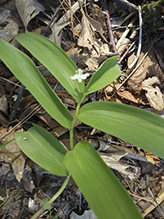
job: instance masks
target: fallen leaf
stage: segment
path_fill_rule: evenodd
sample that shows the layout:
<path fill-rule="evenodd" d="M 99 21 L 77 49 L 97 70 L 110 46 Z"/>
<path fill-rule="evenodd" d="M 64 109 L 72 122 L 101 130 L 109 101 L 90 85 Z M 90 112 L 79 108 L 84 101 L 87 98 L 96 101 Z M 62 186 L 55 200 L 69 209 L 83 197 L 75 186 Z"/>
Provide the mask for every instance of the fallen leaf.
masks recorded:
<path fill-rule="evenodd" d="M 5 41 L 9 42 L 14 45 L 17 43 L 14 42 L 11 43 L 11 42 L 13 39 L 13 35 L 16 35 L 18 32 L 18 24 L 11 19 L 10 20 L 11 16 L 10 10 L 4 9 L 5 8 L 0 8 L 0 26 L 4 28 L 0 28 L 0 38 L 4 39 Z"/>
<path fill-rule="evenodd" d="M 1 98 L 0 96 L 0 111 L 2 111 L 7 114 L 8 106 L 7 98 L 4 94 Z"/>
<path fill-rule="evenodd" d="M 78 215 L 74 212 L 71 213 L 70 218 L 71 219 L 97 219 L 97 218 L 92 210 L 85 210 L 85 213 L 84 211 L 83 215 L 80 216 Z"/>
<path fill-rule="evenodd" d="M 125 164 L 121 163 L 120 162 L 119 160 L 127 154 L 129 154 L 123 151 L 122 153 L 109 154 L 107 153 L 99 153 L 102 159 L 103 159 L 107 166 L 118 171 L 119 172 L 129 177 L 131 180 L 136 178 L 138 177 L 137 174 L 137 167 L 135 172 L 133 172 L 127 171 L 130 166 L 130 165 Z M 135 170 L 135 167 L 134 168 Z"/>
<path fill-rule="evenodd" d="M 135 98 L 129 91 L 125 90 L 121 92 L 119 91 L 117 91 L 117 94 L 123 98 L 125 98 L 127 100 L 137 104 L 139 103 L 138 99 Z"/>
<path fill-rule="evenodd" d="M 153 48 L 149 51 L 149 52 L 145 59 L 134 73 L 127 82 L 128 86 L 128 90 L 134 94 L 138 95 L 139 96 L 141 92 L 142 88 L 141 85 L 143 81 L 144 81 L 146 77 L 151 77 L 156 76 L 160 79 L 158 80 L 162 80 L 163 74 L 163 73 L 159 65 Z M 143 47 L 142 51 L 139 57 L 138 63 L 138 65 L 146 53 L 149 49 L 151 45 L 150 45 Z M 133 62 L 136 56 L 134 53 L 128 58 L 128 67 Z"/>
<path fill-rule="evenodd" d="M 27 30 L 28 23 L 30 22 L 31 18 L 32 19 L 41 12 L 43 12 L 45 10 L 43 6 L 36 0 L 16 0 L 15 3 L 19 14 L 25 27 L 26 32 Z"/>
<path fill-rule="evenodd" d="M 97 42 L 94 35 L 94 31 L 98 30 L 96 31 L 100 32 L 101 30 L 101 24 L 99 22 L 95 21 L 91 18 L 88 15 L 87 17 L 83 11 L 82 12 L 83 16 L 82 19 L 81 24 L 82 22 L 82 28 L 81 33 L 77 42 L 78 45 L 82 47 L 87 47 L 90 51 L 93 45 L 97 52 L 98 51 L 100 47 L 99 43 Z"/>
<path fill-rule="evenodd" d="M 77 2 L 74 3 L 76 4 L 73 4 L 70 10 L 69 10 L 52 26 L 52 35 L 50 37 L 52 41 L 56 43 L 60 48 L 61 46 L 61 30 L 66 26 L 70 24 L 71 20 L 71 16 L 80 8 L 78 0 Z M 81 5 L 83 5 L 85 2 L 85 0 L 79 0 Z"/>
<path fill-rule="evenodd" d="M 1 153 L 0 160 L 0 161 L 4 161 L 10 163 L 12 166 L 16 179 L 20 182 L 24 170 L 25 158 L 22 152 L 16 142 L 17 141 L 12 141 L 0 150 L 0 155 Z M 14 138 L 14 132 L 10 132 L 5 138 L 4 141 L 7 142 Z M 7 129 L 6 128 L 2 128 L 0 131 L 0 136 L 2 136 L 7 133 Z M 10 131 L 12 127 L 10 127 L 8 131 Z M 20 129 L 19 131 L 21 131 Z"/>
<path fill-rule="evenodd" d="M 153 78 L 148 78 L 148 79 L 143 81 L 142 84 L 142 89 L 146 91 L 146 93 L 145 94 L 150 105 L 152 107 L 157 110 L 162 110 L 164 107 L 164 103 L 163 96 L 158 86 L 156 86 L 160 84 L 160 83 L 159 79 L 156 77 L 151 77 Z"/>
<path fill-rule="evenodd" d="M 145 156 L 147 159 L 149 161 L 153 164 L 157 164 L 162 160 L 157 156 L 152 154 L 152 153 L 145 151 Z"/>

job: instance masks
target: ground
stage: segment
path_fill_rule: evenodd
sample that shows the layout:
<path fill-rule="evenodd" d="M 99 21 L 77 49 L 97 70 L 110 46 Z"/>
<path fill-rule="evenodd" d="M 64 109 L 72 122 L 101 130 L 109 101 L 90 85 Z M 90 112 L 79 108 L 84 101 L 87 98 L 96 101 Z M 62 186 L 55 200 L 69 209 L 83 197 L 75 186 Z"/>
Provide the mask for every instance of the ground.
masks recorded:
<path fill-rule="evenodd" d="M 118 56 L 118 64 L 121 70 L 121 76 L 103 89 L 88 95 L 82 104 L 94 101 L 112 101 L 137 107 L 150 111 L 164 118 L 164 101 L 163 97 L 164 67 L 164 1 L 126 1 L 122 0 L 104 1 L 88 1 L 80 0 L 80 4 L 76 1 L 36 1 L 2 0 L 0 4 L 0 37 L 26 53 L 32 58 L 44 77 L 71 113 L 75 114 L 76 101 L 57 81 L 45 67 L 31 56 L 13 37 L 16 33 L 33 32 L 46 36 L 64 50 L 79 68 L 92 75 L 108 57 Z M 29 92 L 6 67 L 0 60 L 0 141 L 1 145 L 8 143 L 5 147 L 1 147 L 0 156 L 0 217 L 4 219 L 19 218 L 30 218 L 41 206 L 42 199 L 48 200 L 57 192 L 64 181 L 64 177 L 56 176 L 43 169 L 32 161 L 21 151 L 16 142 L 12 141 L 14 132 L 25 132 L 35 123 L 45 128 L 69 149 L 69 133 L 43 109 Z M 144 218 L 164 218 L 163 205 L 164 195 L 163 191 L 164 183 L 164 164 L 163 159 L 115 137 L 85 125 L 79 121 L 75 124 L 74 143 L 84 140 L 88 140 L 98 152 L 133 198 Z M 45 211 L 39 218 L 57 218 L 62 219 L 73 218 L 95 218 L 87 202 L 73 180 L 71 179 L 64 191 L 53 204 L 51 211 Z M 87 78 L 85 84 L 89 83 Z"/>

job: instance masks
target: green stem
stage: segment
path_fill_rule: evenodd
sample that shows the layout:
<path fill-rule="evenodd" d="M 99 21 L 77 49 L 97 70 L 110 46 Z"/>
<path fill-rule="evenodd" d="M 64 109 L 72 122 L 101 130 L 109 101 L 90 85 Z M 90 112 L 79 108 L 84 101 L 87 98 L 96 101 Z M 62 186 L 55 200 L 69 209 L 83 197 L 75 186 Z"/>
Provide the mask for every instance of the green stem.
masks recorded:
<path fill-rule="evenodd" d="M 81 104 L 83 101 L 85 97 L 84 95 L 78 103 L 77 102 L 76 113 L 76 117 L 78 115 L 80 108 Z"/>
<path fill-rule="evenodd" d="M 72 122 L 70 132 L 70 148 L 72 151 L 74 147 L 73 140 L 73 131 L 75 123 L 77 120 L 77 116 L 79 112 L 80 106 L 85 96 L 83 96 L 79 102 L 77 104 L 76 110 L 76 114 Z"/>
<path fill-rule="evenodd" d="M 70 132 L 70 148 L 72 151 L 74 146 L 73 139 L 73 131 L 75 123 L 77 119 L 76 116 L 75 116 L 72 122 L 71 128 L 69 134 Z"/>
<path fill-rule="evenodd" d="M 62 193 L 66 186 L 70 178 L 70 174 L 68 174 L 68 175 L 65 179 L 64 183 L 63 184 L 57 192 L 48 202 L 51 206 L 51 204 L 52 202 L 56 200 L 54 199 L 58 199 L 56 198 Z M 40 210 L 36 212 L 30 219 L 35 219 L 47 209 L 45 206 L 43 206 L 39 209 Z"/>

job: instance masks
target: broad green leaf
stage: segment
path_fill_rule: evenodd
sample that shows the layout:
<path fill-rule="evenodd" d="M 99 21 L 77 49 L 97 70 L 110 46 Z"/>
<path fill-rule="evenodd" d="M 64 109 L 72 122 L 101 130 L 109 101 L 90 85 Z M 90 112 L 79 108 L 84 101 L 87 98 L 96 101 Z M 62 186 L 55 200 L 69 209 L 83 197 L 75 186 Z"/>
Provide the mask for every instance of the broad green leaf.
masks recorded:
<path fill-rule="evenodd" d="M 83 95 L 84 91 L 84 84 L 83 80 L 80 84 L 77 80 L 72 80 L 71 77 L 76 73 L 74 72 L 78 69 L 77 67 L 73 62 L 66 54 L 66 53 L 55 44 L 47 38 L 37 34 L 28 32 L 28 33 L 19 34 L 15 36 L 18 42 L 22 44 L 26 49 L 30 51 L 30 53 L 42 63 L 53 75 L 62 85 L 76 100 L 80 100 Z"/>
<path fill-rule="evenodd" d="M 64 148 L 57 139 L 46 130 L 43 128 L 35 124 L 34 127 L 31 128 L 25 133 L 18 132 L 14 134 L 16 142 L 24 153 L 32 160 L 38 164 L 43 168 L 53 174 L 61 176 L 66 176 L 67 172 L 63 164 L 63 159 L 67 151 Z"/>
<path fill-rule="evenodd" d="M 142 218 L 141 214 L 135 205 L 133 201 L 124 188 L 113 173 L 107 166 L 95 150 L 90 144 L 89 142 L 85 141 L 81 141 L 75 146 L 74 150 L 67 153 L 63 161 L 66 168 L 70 173 L 76 183 L 84 195 L 91 207 L 94 211 L 96 215 L 99 219 L 117 219 L 115 218 L 122 219 L 138 219 Z"/>
<path fill-rule="evenodd" d="M 105 132 L 113 135 L 126 141 L 130 143 L 138 146 L 159 156 L 160 157 L 164 158 L 164 119 L 156 115 L 145 110 L 139 109 L 139 108 L 117 103 L 111 102 L 93 102 L 85 105 L 81 108 L 78 116 L 77 117 L 79 120 L 86 124 L 94 127 Z"/>
<path fill-rule="evenodd" d="M 69 129 L 70 128 L 73 117 L 57 96 L 52 90 L 49 85 L 45 80 L 44 78 L 30 58 L 26 55 L 8 43 L 1 39 L 0 40 L 0 57 L 7 66 L 11 71 L 29 90 L 32 94 L 49 114 L 62 125 L 67 128 Z"/>
<path fill-rule="evenodd" d="M 85 94 L 88 94 L 96 91 L 103 88 L 114 81 L 116 79 L 120 76 L 121 72 L 119 66 L 117 64 L 117 57 L 115 56 L 108 59 L 104 62 L 103 63 L 99 68 L 94 74 L 91 78 L 87 85 L 85 89 Z"/>

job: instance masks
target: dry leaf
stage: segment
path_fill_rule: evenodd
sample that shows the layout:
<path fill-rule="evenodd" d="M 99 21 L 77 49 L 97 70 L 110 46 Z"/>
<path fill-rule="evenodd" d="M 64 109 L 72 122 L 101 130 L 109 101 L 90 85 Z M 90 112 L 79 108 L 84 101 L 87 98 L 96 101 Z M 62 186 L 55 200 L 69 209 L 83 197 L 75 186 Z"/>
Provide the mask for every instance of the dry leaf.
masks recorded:
<path fill-rule="evenodd" d="M 94 20 L 88 16 L 82 11 L 83 16 L 82 19 L 81 24 L 82 22 L 82 28 L 81 33 L 77 42 L 78 45 L 82 47 L 87 47 L 90 51 L 93 46 L 94 46 L 94 48 L 99 54 L 100 44 L 98 41 L 97 42 L 94 36 L 94 31 L 99 31 L 97 32 L 102 33 L 102 28 L 100 23 Z"/>
<path fill-rule="evenodd" d="M 152 153 L 145 151 L 145 156 L 147 159 L 149 161 L 153 164 L 157 164 L 162 160 L 157 156 L 152 154 Z"/>
<path fill-rule="evenodd" d="M 45 10 L 43 6 L 36 0 L 16 0 L 15 3 L 16 3 L 16 7 L 20 16 L 25 27 L 26 32 L 27 30 L 28 23 L 30 22 L 31 18 L 32 19 L 41 12 L 43 12 Z"/>
<path fill-rule="evenodd" d="M 117 91 L 117 94 L 123 98 L 125 98 L 125 99 L 134 103 L 138 104 L 139 100 L 138 102 L 138 98 L 137 100 L 129 91 L 125 90 L 121 92 L 119 91 Z"/>
<path fill-rule="evenodd" d="M 156 86 L 160 84 L 160 83 L 159 79 L 156 77 L 151 77 L 153 78 L 148 78 L 148 79 L 143 81 L 142 84 L 142 89 L 146 91 L 146 93 L 145 94 L 150 105 L 152 107 L 157 110 L 162 110 L 164 107 L 163 95 L 162 94 L 158 86 Z"/>
<path fill-rule="evenodd" d="M 10 20 L 11 15 L 10 11 L 6 9 L 2 8 L 0 8 L 0 26 L 4 28 L 0 28 L 0 38 L 4 39 L 6 41 L 11 43 L 12 39 L 13 39 L 13 35 L 16 35 L 18 32 L 18 24 L 16 23 L 11 19 Z M 13 46 L 15 43 L 14 41 L 14 43 L 12 42 Z"/>
<path fill-rule="evenodd" d="M 21 180 L 24 169 L 25 159 L 23 154 L 16 142 L 17 141 L 13 141 L 11 142 L 0 150 L 0 161 L 4 161 L 10 163 L 12 166 L 15 176 L 20 183 L 20 179 Z M 9 141 L 14 138 L 13 133 L 14 135 L 14 132 L 10 132 L 5 138 L 5 142 Z M 0 131 L 0 136 L 2 136 L 7 133 L 7 129 L 6 128 L 2 128 Z M 12 127 L 10 127 L 8 131 L 10 131 Z"/>
<path fill-rule="evenodd" d="M 97 219 L 97 218 L 92 210 L 85 210 L 85 213 L 84 211 L 83 215 L 80 216 L 78 215 L 74 212 L 71 213 L 70 218 L 71 219 Z"/>
<path fill-rule="evenodd" d="M 4 94 L 1 98 L 0 96 L 0 111 L 2 111 L 6 114 L 7 114 L 8 108 L 8 103 L 7 98 Z"/>
<path fill-rule="evenodd" d="M 78 0 L 73 6 L 72 4 L 71 10 L 69 10 L 55 23 L 54 24 L 52 28 L 52 32 L 53 32 L 50 38 L 51 38 L 52 41 L 56 43 L 60 48 L 61 46 L 61 33 L 60 33 L 62 29 L 66 26 L 70 24 L 71 20 L 71 15 L 75 14 L 76 11 L 80 8 Z M 80 0 L 80 4 L 83 5 L 85 2 L 85 0 Z"/>
<path fill-rule="evenodd" d="M 0 8 L 0 25 L 4 24 L 7 20 L 8 19 L 10 18 L 10 14 L 11 15 L 9 10 L 2 8 Z"/>
<path fill-rule="evenodd" d="M 136 169 L 136 173 L 127 171 L 127 169 L 131 166 L 126 164 L 120 163 L 120 161 L 119 160 L 127 154 L 129 153 L 124 153 L 123 151 L 121 155 L 121 153 L 115 154 L 111 154 L 113 155 L 106 153 L 99 153 L 101 157 L 107 165 L 109 167 L 116 170 L 121 173 L 129 177 L 131 180 L 137 178 L 137 167 Z"/>
<path fill-rule="evenodd" d="M 153 47 L 142 63 L 132 76 L 130 78 L 127 83 L 129 87 L 128 86 L 129 91 L 138 95 L 140 95 L 140 93 L 142 89 L 141 85 L 143 81 L 146 77 L 151 77 L 156 76 L 161 80 L 163 76 L 163 73 L 159 65 L 154 52 L 154 51 Z M 150 46 L 149 44 L 148 46 L 144 47 L 142 52 L 141 52 L 138 62 L 139 64 L 140 62 L 147 51 L 149 50 Z M 137 55 L 133 54 L 128 58 L 128 66 L 133 62 L 136 56 Z"/>
<path fill-rule="evenodd" d="M 94 34 L 91 28 L 91 25 L 87 18 L 85 14 L 83 12 L 82 22 L 81 20 L 82 26 L 82 28 L 81 33 L 77 42 L 78 45 L 82 47 L 86 47 L 90 50 L 94 44 L 95 39 L 94 38 Z"/>
<path fill-rule="evenodd" d="M 90 16 L 86 15 L 85 15 L 88 21 L 92 27 L 93 31 L 96 31 L 100 33 L 101 32 L 102 34 L 103 29 L 102 31 L 102 27 L 101 23 L 91 18 Z"/>

